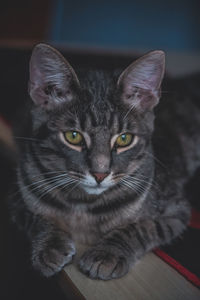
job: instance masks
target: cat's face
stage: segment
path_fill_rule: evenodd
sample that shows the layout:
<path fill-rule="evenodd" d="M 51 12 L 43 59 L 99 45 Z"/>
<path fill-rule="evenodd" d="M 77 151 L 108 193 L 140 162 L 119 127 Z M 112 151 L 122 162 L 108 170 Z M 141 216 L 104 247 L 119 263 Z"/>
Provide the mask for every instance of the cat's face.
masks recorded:
<path fill-rule="evenodd" d="M 76 181 L 74 186 L 80 188 L 88 194 L 100 194 L 119 184 L 129 187 L 133 184 L 128 178 L 133 178 L 147 154 L 153 126 L 153 108 L 158 102 L 160 85 L 162 80 L 164 67 L 164 54 L 160 51 L 155 51 L 145 56 L 131 65 L 118 77 L 114 74 L 101 71 L 87 71 L 84 76 L 77 76 L 71 67 L 57 51 L 47 45 L 41 44 L 36 46 L 33 52 L 30 65 L 30 96 L 36 105 L 33 111 L 35 134 L 41 136 L 41 128 L 47 128 L 42 135 L 41 153 L 47 153 L 45 158 L 49 171 L 59 170 L 65 171 L 68 176 Z"/>

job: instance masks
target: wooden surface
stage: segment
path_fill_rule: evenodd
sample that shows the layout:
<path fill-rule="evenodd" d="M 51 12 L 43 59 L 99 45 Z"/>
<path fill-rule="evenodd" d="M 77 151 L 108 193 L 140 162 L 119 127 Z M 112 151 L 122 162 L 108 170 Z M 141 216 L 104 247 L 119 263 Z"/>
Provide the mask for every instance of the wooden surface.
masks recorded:
<path fill-rule="evenodd" d="M 66 288 L 70 286 L 71 288 L 79 291 L 74 299 L 101 300 L 109 300 L 113 299 L 118 300 L 163 300 L 200 300 L 200 291 L 183 277 L 154 254 L 150 253 L 143 258 L 137 265 L 133 267 L 129 274 L 122 278 L 109 281 L 91 280 L 77 270 L 74 264 L 65 267 L 62 277 L 62 287 Z"/>

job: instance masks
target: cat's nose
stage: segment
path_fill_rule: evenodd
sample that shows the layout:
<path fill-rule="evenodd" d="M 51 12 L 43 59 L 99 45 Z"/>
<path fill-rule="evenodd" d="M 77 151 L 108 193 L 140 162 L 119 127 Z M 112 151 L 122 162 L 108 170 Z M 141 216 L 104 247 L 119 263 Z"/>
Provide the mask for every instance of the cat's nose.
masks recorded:
<path fill-rule="evenodd" d="M 108 176 L 108 173 L 93 173 L 92 175 L 94 176 L 97 182 L 98 183 L 102 182 L 104 179 L 104 178 Z"/>

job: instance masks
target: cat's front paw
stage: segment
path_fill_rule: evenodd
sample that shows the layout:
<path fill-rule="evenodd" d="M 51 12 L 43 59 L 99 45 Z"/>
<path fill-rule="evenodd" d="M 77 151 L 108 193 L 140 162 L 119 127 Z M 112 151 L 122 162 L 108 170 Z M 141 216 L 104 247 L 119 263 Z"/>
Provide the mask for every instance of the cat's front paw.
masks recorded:
<path fill-rule="evenodd" d="M 91 278 L 94 279 L 108 280 L 121 277 L 125 275 L 128 271 L 129 270 L 129 266 L 126 257 L 122 254 L 118 254 L 114 253 L 105 247 L 105 249 L 92 248 L 85 252 L 81 258 L 79 262 L 79 267 L 82 272 Z"/>
<path fill-rule="evenodd" d="M 42 242 L 34 245 L 32 255 L 32 259 L 33 267 L 37 270 L 41 272 L 44 276 L 48 277 L 52 276 L 60 271 L 61 271 L 64 266 L 72 261 L 72 258 L 76 251 L 75 252 L 75 247 L 73 241 L 67 237 L 66 237 L 64 233 L 59 233 L 59 235 L 55 236 L 53 236 L 50 238 Z"/>

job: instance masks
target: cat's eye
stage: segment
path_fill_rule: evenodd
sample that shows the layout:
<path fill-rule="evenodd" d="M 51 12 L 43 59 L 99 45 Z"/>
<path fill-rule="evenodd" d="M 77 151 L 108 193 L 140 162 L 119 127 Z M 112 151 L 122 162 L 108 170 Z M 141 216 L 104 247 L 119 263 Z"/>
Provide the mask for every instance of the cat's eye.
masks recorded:
<path fill-rule="evenodd" d="M 83 136 L 77 131 L 68 131 L 64 133 L 64 138 L 65 136 L 66 141 L 73 145 L 79 145 L 81 144 L 83 140 Z"/>
<path fill-rule="evenodd" d="M 133 139 L 133 135 L 129 133 L 124 133 L 119 136 L 118 137 L 116 140 L 115 145 L 118 147 L 125 147 L 130 145 Z"/>

